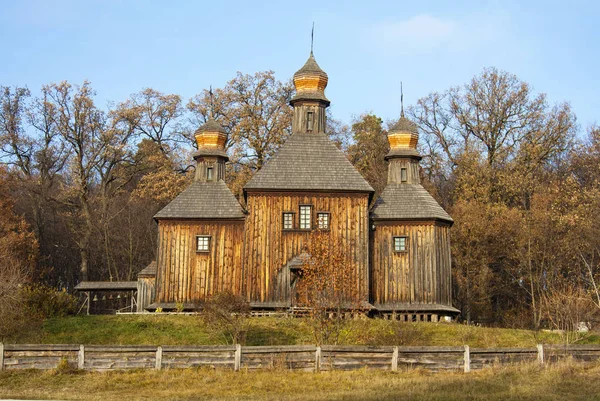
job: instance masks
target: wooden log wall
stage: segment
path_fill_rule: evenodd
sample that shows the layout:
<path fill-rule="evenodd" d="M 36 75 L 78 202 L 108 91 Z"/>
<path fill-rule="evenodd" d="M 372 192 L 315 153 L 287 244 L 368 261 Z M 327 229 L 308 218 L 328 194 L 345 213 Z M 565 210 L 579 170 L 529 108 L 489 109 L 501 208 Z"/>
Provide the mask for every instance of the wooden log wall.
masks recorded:
<path fill-rule="evenodd" d="M 600 359 L 600 345 L 540 345 L 536 348 L 498 348 L 440 347 L 342 346 L 324 345 L 320 347 L 312 345 L 286 346 L 163 346 L 102 346 L 27 344 L 0 344 L 0 370 L 33 369 L 55 369 L 65 358 L 72 368 L 97 371 L 140 369 L 189 368 L 205 367 L 241 370 L 272 369 L 314 371 L 368 369 L 399 371 L 416 368 L 438 371 L 459 370 L 467 372 L 493 366 L 533 362 L 541 364 L 556 363 L 568 357 L 583 363 L 598 363 Z"/>
<path fill-rule="evenodd" d="M 402 303 L 407 304 L 433 304 L 452 305 L 451 286 L 451 264 L 449 226 L 443 223 L 425 222 L 399 222 L 375 221 L 375 231 L 372 234 L 372 260 L 371 271 L 372 281 L 371 285 L 372 299 L 375 305 Z M 394 252 L 393 236 L 404 236 L 408 237 L 407 252 Z"/>
<path fill-rule="evenodd" d="M 139 277 L 137 283 L 137 299 L 136 312 L 143 312 L 147 306 L 154 302 L 156 294 L 156 277 Z"/>
<path fill-rule="evenodd" d="M 203 300 L 219 292 L 230 291 L 236 294 L 241 294 L 244 221 L 201 221 L 179 220 L 160 220 L 159 225 L 159 249 L 157 261 L 156 293 L 156 302 L 163 303 L 192 303 Z M 196 238 L 205 235 L 211 236 L 209 252 L 196 252 Z"/>
<path fill-rule="evenodd" d="M 299 205 L 312 205 L 312 227 L 316 229 L 316 213 L 321 212 L 330 212 L 330 231 L 332 244 L 340 240 L 351 245 L 359 287 L 364 296 L 364 300 L 368 301 L 369 274 L 368 265 L 369 253 L 368 228 L 369 230 L 368 194 L 341 193 L 337 194 L 249 192 L 247 200 L 248 213 L 245 231 L 244 281 L 244 292 L 248 299 L 257 306 L 290 306 L 293 296 L 291 289 L 290 273 L 284 269 L 289 261 L 303 252 L 303 247 L 309 236 L 311 231 L 299 230 Z M 294 230 L 283 230 L 283 212 L 294 212 Z"/>

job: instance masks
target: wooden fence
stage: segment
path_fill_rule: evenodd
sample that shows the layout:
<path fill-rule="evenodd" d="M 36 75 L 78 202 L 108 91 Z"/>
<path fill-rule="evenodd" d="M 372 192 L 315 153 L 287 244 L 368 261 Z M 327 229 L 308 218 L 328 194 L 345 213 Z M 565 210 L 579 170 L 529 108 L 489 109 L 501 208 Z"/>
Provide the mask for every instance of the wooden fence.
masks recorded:
<path fill-rule="evenodd" d="M 314 371 L 368 369 L 393 371 L 422 368 L 434 371 L 457 370 L 468 372 L 473 369 L 481 369 L 489 366 L 511 364 L 536 361 L 540 364 L 551 363 L 570 357 L 577 361 L 590 362 L 600 360 L 600 345 L 539 345 L 534 348 L 472 348 L 468 346 L 456 347 L 404 347 L 382 346 L 244 346 L 145 346 L 49 345 L 41 344 L 29 345 L 0 343 L 0 370 L 27 369 L 55 369 L 64 359 L 71 366 L 79 369 L 101 371 L 127 369 L 155 369 L 204 367 L 240 370 L 269 369 L 284 369 Z"/>

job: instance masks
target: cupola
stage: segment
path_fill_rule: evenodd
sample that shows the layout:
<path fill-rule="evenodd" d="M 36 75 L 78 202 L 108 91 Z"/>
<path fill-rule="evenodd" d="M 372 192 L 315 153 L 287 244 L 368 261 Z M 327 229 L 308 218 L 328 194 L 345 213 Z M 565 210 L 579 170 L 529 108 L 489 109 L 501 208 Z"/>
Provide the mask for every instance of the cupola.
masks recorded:
<path fill-rule="evenodd" d="M 223 127 L 215 121 L 212 115 L 205 124 L 198 128 L 195 134 L 195 138 L 198 149 L 193 156 L 197 163 L 195 180 L 207 182 L 223 180 L 225 177 L 225 164 L 229 159 L 226 152 L 226 145 L 228 137 L 227 133 Z"/>

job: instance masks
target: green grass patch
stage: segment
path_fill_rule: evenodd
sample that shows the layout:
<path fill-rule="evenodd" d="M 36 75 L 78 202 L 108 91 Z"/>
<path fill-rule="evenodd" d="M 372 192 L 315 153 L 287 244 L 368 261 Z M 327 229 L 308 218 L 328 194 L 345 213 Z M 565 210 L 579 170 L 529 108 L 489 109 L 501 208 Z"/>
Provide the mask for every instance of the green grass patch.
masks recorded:
<path fill-rule="evenodd" d="M 224 337 L 205 325 L 198 316 L 187 315 L 149 314 L 139 315 L 81 316 L 49 319 L 44 323 L 40 330 L 21 338 L 19 342 L 66 344 L 183 345 L 215 345 L 224 343 Z M 539 331 L 478 327 L 452 323 L 402 323 L 379 319 L 349 320 L 342 330 L 338 339 L 338 344 L 356 345 L 430 345 L 451 346 L 468 344 L 472 347 L 531 347 L 538 343 L 561 343 L 561 337 L 555 333 Z M 301 318 L 282 318 L 258 317 L 249 319 L 249 325 L 246 335 L 246 345 L 279 345 L 314 344 L 313 338 L 306 320 Z M 583 343 L 600 343 L 600 338 L 596 335 L 590 335 Z"/>

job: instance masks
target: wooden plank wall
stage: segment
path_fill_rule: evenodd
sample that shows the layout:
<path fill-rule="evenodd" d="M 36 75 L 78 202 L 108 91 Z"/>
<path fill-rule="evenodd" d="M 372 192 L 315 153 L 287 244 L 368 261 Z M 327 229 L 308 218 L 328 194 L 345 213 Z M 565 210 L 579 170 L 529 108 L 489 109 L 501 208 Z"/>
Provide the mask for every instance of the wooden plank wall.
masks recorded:
<path fill-rule="evenodd" d="M 156 294 L 156 287 L 155 285 L 156 281 L 156 277 L 139 277 L 137 283 L 137 312 L 143 312 L 147 306 L 154 302 Z"/>
<path fill-rule="evenodd" d="M 190 221 L 160 220 L 159 225 L 159 249 L 157 261 L 157 269 L 156 302 L 165 303 L 193 303 L 200 300 L 204 300 L 214 294 L 226 291 L 231 291 L 237 294 L 241 294 L 244 221 Z M 205 253 L 196 253 L 196 235 L 211 235 L 210 251 Z"/>
<path fill-rule="evenodd" d="M 251 192 L 248 196 L 247 203 L 248 215 L 245 228 L 244 293 L 250 301 L 255 303 L 290 305 L 291 299 L 289 273 L 283 268 L 289 261 L 303 252 L 303 247 L 310 233 L 302 230 L 283 231 L 282 212 L 295 212 L 295 228 L 299 227 L 299 205 L 312 205 L 313 228 L 316 227 L 316 212 L 330 212 L 330 238 L 334 242 L 339 240 L 351 244 L 353 250 L 352 257 L 355 261 L 358 280 L 357 284 L 364 295 L 364 301 L 368 300 L 369 277 L 368 262 L 369 243 L 368 238 L 369 221 L 368 208 L 368 194 L 269 193 Z"/>
<path fill-rule="evenodd" d="M 312 345 L 282 346 L 158 346 L 99 346 L 36 344 L 0 344 L 0 370 L 33 369 L 55 369 L 64 358 L 74 368 L 97 371 L 136 369 L 151 369 L 207 367 L 239 370 L 276 369 L 312 371 L 371 369 L 399 371 L 418 368 L 434 371 L 460 370 L 467 372 L 492 366 L 516 364 L 528 362 L 550 364 L 569 358 L 582 363 L 598 363 L 600 359 L 600 345 L 540 345 L 536 348 L 500 348 L 438 347 L 342 346 L 324 345 L 320 347 Z"/>
<path fill-rule="evenodd" d="M 451 306 L 451 265 L 449 231 L 448 226 L 429 222 L 389 222 L 377 221 L 373 232 L 372 279 L 372 299 L 375 305 L 400 303 L 439 304 Z M 408 252 L 393 252 L 393 236 L 408 236 Z"/>

